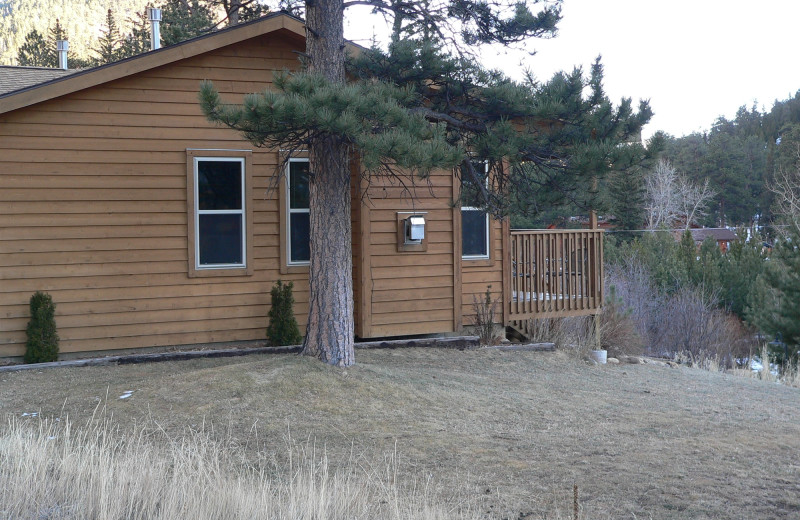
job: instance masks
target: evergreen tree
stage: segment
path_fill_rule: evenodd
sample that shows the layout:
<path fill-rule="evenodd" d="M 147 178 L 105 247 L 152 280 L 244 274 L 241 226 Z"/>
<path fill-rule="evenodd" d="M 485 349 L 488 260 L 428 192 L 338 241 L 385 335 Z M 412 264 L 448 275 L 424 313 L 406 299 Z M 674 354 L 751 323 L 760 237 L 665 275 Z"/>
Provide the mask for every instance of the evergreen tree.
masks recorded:
<path fill-rule="evenodd" d="M 102 30 L 102 34 L 98 41 L 98 45 L 94 50 L 98 56 L 97 60 L 97 64 L 104 64 L 111 63 L 121 58 L 121 39 L 118 26 L 115 18 L 111 9 L 107 10 L 106 27 Z"/>
<path fill-rule="evenodd" d="M 747 317 L 745 311 L 750 301 L 756 279 L 763 269 L 764 259 L 762 252 L 763 243 L 759 235 L 753 230 L 749 239 L 747 230 L 740 228 L 737 232 L 737 239 L 731 243 L 726 254 L 720 257 L 720 301 L 729 310 L 743 320 Z"/>
<path fill-rule="evenodd" d="M 161 35 L 163 46 L 169 46 L 202 35 L 214 29 L 216 22 L 213 14 L 209 6 L 199 0 L 166 0 L 162 5 L 162 12 Z"/>
<path fill-rule="evenodd" d="M 228 25 L 234 25 L 252 20 L 268 13 L 269 9 L 265 6 L 260 4 L 258 0 L 211 0 L 211 3 L 220 3 L 225 12 Z"/>
<path fill-rule="evenodd" d="M 798 347 L 800 343 L 800 284 L 800 249 L 797 244 L 800 243 L 800 229 L 793 225 L 789 230 L 785 239 L 776 242 L 770 255 L 770 262 L 765 262 L 763 272 L 757 277 L 746 313 L 750 323 L 769 336 L 779 338 L 791 347 L 792 356 L 796 359 Z"/>
<path fill-rule="evenodd" d="M 30 314 L 31 318 L 27 326 L 26 333 L 27 337 L 26 348 L 24 359 L 26 363 L 52 362 L 57 360 L 59 349 L 59 338 L 56 330 L 55 313 L 55 304 L 49 294 L 38 291 L 30 298 Z"/>
<path fill-rule="evenodd" d="M 277 346 L 296 345 L 301 343 L 302 339 L 297 322 L 295 318 L 293 309 L 294 299 L 292 292 L 293 288 L 293 283 L 283 284 L 279 279 L 271 290 L 271 307 L 268 314 L 269 320 L 269 324 L 267 330 L 267 337 L 272 346 Z"/>
<path fill-rule="evenodd" d="M 146 9 L 135 13 L 134 17 L 128 20 L 132 26 L 131 32 L 122 39 L 119 50 L 119 59 L 131 57 L 146 52 L 150 49 L 150 28 Z"/>
<path fill-rule="evenodd" d="M 68 40 L 66 30 L 62 27 L 59 19 L 56 19 L 55 25 L 48 29 L 47 48 L 47 62 L 50 63 L 49 67 L 58 67 L 59 62 L 58 58 L 57 41 Z M 71 47 L 68 51 L 68 65 L 71 65 L 71 60 L 74 56 L 74 52 Z"/>
<path fill-rule="evenodd" d="M 610 177 L 608 185 L 610 209 L 616 219 L 617 228 L 621 230 L 618 234 L 618 238 L 625 240 L 631 240 L 636 235 L 630 231 L 643 229 L 645 222 L 645 200 L 646 194 L 643 176 L 641 169 L 633 169 L 627 172 L 616 172 Z"/>
<path fill-rule="evenodd" d="M 48 44 L 41 34 L 35 29 L 28 33 L 23 44 L 19 49 L 17 58 L 19 65 L 24 66 L 51 67 L 58 66 L 50 62 L 51 56 L 48 50 Z"/>
<path fill-rule="evenodd" d="M 546 84 L 513 82 L 498 72 L 486 71 L 468 57 L 467 46 L 485 43 L 511 44 L 532 37 L 553 35 L 561 13 L 557 3 L 484 2 L 479 0 L 450 0 L 444 3 L 384 1 L 368 2 L 377 11 L 389 17 L 394 32 L 388 52 L 373 48 L 351 63 L 353 82 L 345 85 L 345 50 L 342 0 L 316 0 L 305 5 L 307 31 L 306 72 L 276 77 L 276 91 L 246 97 L 244 107 L 224 106 L 211 85 L 203 85 L 200 104 L 210 120 L 239 130 L 254 143 L 287 150 L 308 149 L 310 161 L 310 310 L 303 351 L 334 365 L 346 366 L 354 363 L 351 230 L 350 225 L 350 157 L 356 153 L 367 175 L 405 176 L 412 172 L 424 178 L 431 169 L 463 165 L 457 171 L 479 189 L 483 207 L 497 215 L 508 214 L 511 202 L 508 193 L 548 202 L 568 202 L 591 209 L 601 203 L 597 187 L 612 171 L 638 168 L 645 153 L 643 145 L 618 146 L 633 139 L 650 117 L 649 105 L 642 103 L 636 112 L 628 99 L 615 109 L 602 90 L 602 65 L 596 62 L 587 78 L 579 69 L 569 74 L 559 74 Z M 485 189 L 483 168 L 475 168 L 476 161 L 488 163 L 492 182 Z M 441 51 L 449 44 L 463 51 L 454 56 Z M 542 6 L 536 13 L 529 9 L 535 3 Z"/>

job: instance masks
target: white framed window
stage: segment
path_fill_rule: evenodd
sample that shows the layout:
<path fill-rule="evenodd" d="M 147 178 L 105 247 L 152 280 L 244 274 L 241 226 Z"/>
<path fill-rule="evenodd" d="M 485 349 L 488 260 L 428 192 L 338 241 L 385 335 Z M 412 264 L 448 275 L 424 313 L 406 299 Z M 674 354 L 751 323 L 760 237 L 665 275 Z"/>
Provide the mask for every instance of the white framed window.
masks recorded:
<path fill-rule="evenodd" d="M 292 266 L 309 266 L 310 254 L 310 222 L 309 199 L 309 160 L 305 158 L 291 158 L 287 166 L 286 179 L 286 205 L 286 237 L 287 265 Z"/>
<path fill-rule="evenodd" d="M 461 207 L 462 259 L 469 260 L 486 260 L 490 258 L 490 219 L 488 213 L 483 209 L 479 207 L 480 199 L 480 194 L 474 182 L 468 174 L 462 171 L 461 180 Z M 473 163 L 473 166 L 478 173 L 482 174 L 484 184 L 488 189 L 488 161 Z"/>
<path fill-rule="evenodd" d="M 196 270 L 242 269 L 247 267 L 247 228 L 245 187 L 246 183 L 245 159 L 241 157 L 233 157 L 193 156 L 194 257 Z"/>

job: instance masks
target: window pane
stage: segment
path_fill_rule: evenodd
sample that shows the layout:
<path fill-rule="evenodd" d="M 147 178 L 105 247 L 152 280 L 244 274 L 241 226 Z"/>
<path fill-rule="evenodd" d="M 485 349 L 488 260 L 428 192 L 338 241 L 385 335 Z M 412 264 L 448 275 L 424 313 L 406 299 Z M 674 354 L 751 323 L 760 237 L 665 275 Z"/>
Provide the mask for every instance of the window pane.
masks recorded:
<path fill-rule="evenodd" d="M 199 265 L 227 264 L 243 264 L 242 223 L 242 215 L 218 214 L 200 214 L 199 219 Z"/>
<path fill-rule="evenodd" d="M 309 208 L 309 193 L 308 180 L 309 162 L 290 162 L 290 169 L 289 190 L 290 194 L 289 199 L 291 209 L 305 209 Z"/>
<path fill-rule="evenodd" d="M 305 262 L 310 260 L 310 222 L 308 213 L 292 213 L 290 216 L 290 232 L 291 262 Z"/>
<path fill-rule="evenodd" d="M 207 161 L 199 160 L 197 164 L 198 210 L 219 210 L 242 209 L 242 163 L 238 161 Z"/>
<path fill-rule="evenodd" d="M 487 256 L 488 252 L 487 235 L 487 220 L 485 212 L 473 210 L 462 210 L 462 256 Z"/>

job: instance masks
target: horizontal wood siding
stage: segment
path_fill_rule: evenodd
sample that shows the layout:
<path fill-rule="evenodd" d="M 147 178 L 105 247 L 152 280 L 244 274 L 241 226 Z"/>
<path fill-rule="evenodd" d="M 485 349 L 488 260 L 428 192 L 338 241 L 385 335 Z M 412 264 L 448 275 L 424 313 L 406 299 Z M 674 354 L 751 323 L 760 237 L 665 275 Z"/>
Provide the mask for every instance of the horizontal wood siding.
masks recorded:
<path fill-rule="evenodd" d="M 200 112 L 197 93 L 201 79 L 212 79 L 226 101 L 239 102 L 244 94 L 267 88 L 275 71 L 297 67 L 297 55 L 286 39 L 267 35 L 0 116 L 0 356 L 23 354 L 29 297 L 37 290 L 48 291 L 54 298 L 62 352 L 69 352 L 256 339 L 265 338 L 270 287 L 278 278 L 295 281 L 296 315 L 304 327 L 308 303 L 307 273 L 279 275 L 279 213 L 276 193 L 268 191 L 278 154 L 251 146 L 231 130 L 210 126 Z M 186 148 L 252 149 L 254 175 L 248 202 L 253 204 L 254 275 L 248 276 L 188 278 L 187 260 Z"/>
<path fill-rule="evenodd" d="M 425 181 L 417 181 L 418 185 L 407 190 L 385 179 L 373 179 L 369 189 L 369 199 L 363 202 L 370 211 L 363 211 L 369 220 L 369 265 L 370 269 L 364 272 L 363 285 L 370 288 L 366 296 L 370 300 L 368 319 L 369 337 L 378 337 L 449 332 L 453 330 L 454 309 L 453 294 L 454 265 L 453 254 L 452 191 L 452 175 L 448 172 L 436 172 L 430 176 L 430 185 Z M 425 212 L 427 251 L 398 251 L 398 223 L 397 212 Z"/>
<path fill-rule="evenodd" d="M 493 301 L 497 302 L 495 307 L 496 317 L 496 323 L 503 324 L 505 320 L 504 313 L 505 305 L 503 291 L 503 271 L 506 265 L 506 260 L 503 254 L 503 237 L 504 227 L 502 221 L 491 219 L 491 240 L 490 261 L 461 259 L 462 272 L 461 281 L 461 290 L 462 326 L 471 326 L 475 324 L 475 300 L 483 301 L 489 285 Z"/>

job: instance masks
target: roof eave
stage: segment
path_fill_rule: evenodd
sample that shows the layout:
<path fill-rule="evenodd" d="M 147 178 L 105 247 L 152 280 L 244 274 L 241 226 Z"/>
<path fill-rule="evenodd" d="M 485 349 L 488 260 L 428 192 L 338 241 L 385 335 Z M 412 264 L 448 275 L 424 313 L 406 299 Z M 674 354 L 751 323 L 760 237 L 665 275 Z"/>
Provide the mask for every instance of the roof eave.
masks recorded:
<path fill-rule="evenodd" d="M 94 68 L 0 95 L 0 114 L 9 112 L 55 98 L 175 62 L 283 29 L 305 38 L 305 28 L 302 20 L 284 13 L 265 17 L 253 23 L 244 24 L 206 35 L 174 45 L 145 53 L 128 59 Z"/>

